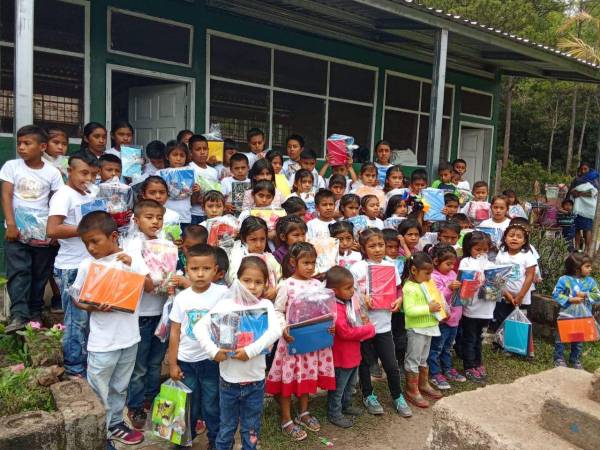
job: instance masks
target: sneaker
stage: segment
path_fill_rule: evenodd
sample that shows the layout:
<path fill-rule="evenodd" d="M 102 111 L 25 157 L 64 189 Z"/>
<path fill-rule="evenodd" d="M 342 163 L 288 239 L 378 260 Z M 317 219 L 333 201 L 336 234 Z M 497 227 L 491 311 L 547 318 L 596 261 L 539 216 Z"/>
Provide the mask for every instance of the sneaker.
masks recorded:
<path fill-rule="evenodd" d="M 376 415 L 382 415 L 384 412 L 383 408 L 379 402 L 375 394 L 371 394 L 371 395 L 363 399 L 363 403 L 365 406 L 369 414 Z"/>
<path fill-rule="evenodd" d="M 205 431 L 206 433 L 206 425 L 205 421 L 201 420 L 197 420 L 195 428 L 197 436 L 198 435 L 203 434 Z"/>
<path fill-rule="evenodd" d="M 447 381 L 454 382 L 465 382 L 466 378 L 459 372 L 454 368 L 452 368 L 443 375 L 446 377 Z"/>
<path fill-rule="evenodd" d="M 480 383 L 484 383 L 484 379 L 476 368 L 471 368 L 473 369 L 468 369 L 465 371 L 465 375 L 467 379 L 473 382 Z"/>
<path fill-rule="evenodd" d="M 342 415 L 343 416 L 335 417 L 328 417 L 329 422 L 339 427 L 344 428 L 348 428 L 352 427 L 353 423 L 352 419 L 349 418 Z"/>
<path fill-rule="evenodd" d="M 106 450 L 117 450 L 115 446 L 113 445 L 111 440 L 109 439 L 107 439 L 106 444 Z"/>
<path fill-rule="evenodd" d="M 135 430 L 130 429 L 124 422 L 122 422 L 114 426 L 109 429 L 110 439 L 127 445 L 133 445 L 141 443 L 144 439 L 144 435 L 140 432 Z"/>
<path fill-rule="evenodd" d="M 476 368 L 482 378 L 487 379 L 488 374 L 484 366 L 480 366 Z"/>
<path fill-rule="evenodd" d="M 446 378 L 442 373 L 434 375 L 430 380 L 429 379 L 431 385 L 435 387 L 440 390 L 447 390 L 451 389 L 451 387 Z"/>
<path fill-rule="evenodd" d="M 27 321 L 19 317 L 15 317 L 10 323 L 10 324 L 6 326 L 4 330 L 5 334 L 12 334 L 16 332 L 24 329 L 27 323 Z"/>
<path fill-rule="evenodd" d="M 400 394 L 400 396 L 396 399 L 394 401 L 395 408 L 398 413 L 401 417 L 407 418 L 412 416 L 412 411 L 402 394 Z"/>
<path fill-rule="evenodd" d="M 343 409 L 342 412 L 343 414 L 353 416 L 360 416 L 363 414 L 363 410 L 360 408 L 352 405 L 348 407 Z"/>
<path fill-rule="evenodd" d="M 134 409 L 131 409 L 127 411 L 127 416 L 133 428 L 137 430 L 143 430 L 147 419 L 147 415 L 143 408 L 138 408 Z"/>
<path fill-rule="evenodd" d="M 554 367 L 568 367 L 565 360 L 563 359 L 558 359 L 554 361 Z"/>
<path fill-rule="evenodd" d="M 580 370 L 584 370 L 583 364 L 581 362 L 577 361 L 577 362 L 572 363 L 572 368 L 575 369 Z"/>
<path fill-rule="evenodd" d="M 378 363 L 377 363 L 370 365 L 370 375 L 375 378 L 383 378 L 383 373 L 381 368 Z"/>

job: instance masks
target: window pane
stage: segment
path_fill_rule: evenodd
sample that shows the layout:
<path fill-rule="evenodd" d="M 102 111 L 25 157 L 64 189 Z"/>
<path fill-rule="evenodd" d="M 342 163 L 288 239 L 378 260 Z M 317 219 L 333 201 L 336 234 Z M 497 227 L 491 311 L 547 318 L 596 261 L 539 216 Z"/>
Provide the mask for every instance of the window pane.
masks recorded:
<path fill-rule="evenodd" d="M 486 117 L 491 117 L 492 113 L 492 96 L 462 90 L 462 100 L 461 111 L 463 114 L 467 114 Z"/>
<path fill-rule="evenodd" d="M 268 90 L 212 80 L 210 86 L 210 124 L 221 124 L 221 132 L 223 136 L 234 140 L 239 144 L 242 151 L 247 151 L 246 133 L 251 128 L 257 127 L 264 131 L 268 140 L 269 130 L 269 94 Z"/>
<path fill-rule="evenodd" d="M 425 116 L 421 116 L 419 135 L 419 151 L 418 158 L 419 164 L 426 165 L 427 161 L 427 149 L 428 139 L 429 117 Z M 450 138 L 450 119 L 443 119 L 442 124 L 442 132 L 441 141 L 440 158 L 439 162 L 446 162 L 448 161 Z"/>
<path fill-rule="evenodd" d="M 416 114 L 401 112 L 386 110 L 384 120 L 384 134 L 383 138 L 391 143 L 393 150 L 410 150 L 415 153 L 417 141 L 418 115 Z"/>
<path fill-rule="evenodd" d="M 299 133 L 305 138 L 305 147 L 316 151 L 319 156 L 323 156 L 324 132 L 325 101 L 320 99 L 293 94 L 278 92 L 274 92 L 273 113 L 273 143 L 272 148 L 284 151 L 285 137 L 292 133 Z"/>
<path fill-rule="evenodd" d="M 327 69 L 327 61 L 309 57 L 303 55 L 276 50 L 275 52 L 274 83 L 276 87 L 301 91 L 325 95 L 326 91 Z"/>
<path fill-rule="evenodd" d="M 14 97 L 13 93 L 14 85 L 14 49 L 0 46 L 0 132 L 5 133 L 13 133 L 14 104 Z"/>
<path fill-rule="evenodd" d="M 329 95 L 333 97 L 342 98 L 371 103 L 373 103 L 374 93 L 375 72 L 373 71 L 336 63 L 331 63 L 330 68 L 330 86 Z"/>
<path fill-rule="evenodd" d="M 223 38 L 216 36 L 210 36 L 210 71 L 212 75 L 251 82 L 265 84 L 270 84 L 271 70 L 271 52 L 268 48 L 233 40 Z"/>
<path fill-rule="evenodd" d="M 84 31 L 85 25 L 84 6 L 55 0 L 37 0 L 35 3 L 34 13 L 35 17 L 34 34 L 34 41 L 35 45 L 45 47 L 83 53 L 84 51 Z"/>
<path fill-rule="evenodd" d="M 390 106 L 417 111 L 419 108 L 420 82 L 415 80 L 395 76 L 387 75 L 386 98 L 386 106 Z"/>
<path fill-rule="evenodd" d="M 424 82 L 422 90 L 421 111 L 429 113 L 430 107 L 431 84 Z M 452 99 L 453 89 L 447 86 L 444 91 L 444 97 L 443 116 L 450 116 L 452 113 Z"/>
<path fill-rule="evenodd" d="M 135 16 L 116 11 L 111 11 L 110 49 L 136 55 L 184 64 L 190 64 L 190 44 L 191 30 L 187 27 L 158 21 L 143 17 Z"/>
<path fill-rule="evenodd" d="M 0 0 L 0 40 L 10 42 L 14 42 L 14 38 L 15 30 L 14 26 L 15 18 L 15 0 Z"/>
<path fill-rule="evenodd" d="M 371 142 L 372 108 L 368 107 L 344 103 L 342 102 L 330 101 L 328 113 L 328 127 L 327 134 L 330 135 L 334 133 L 348 135 L 354 137 L 356 144 L 370 148 Z"/>

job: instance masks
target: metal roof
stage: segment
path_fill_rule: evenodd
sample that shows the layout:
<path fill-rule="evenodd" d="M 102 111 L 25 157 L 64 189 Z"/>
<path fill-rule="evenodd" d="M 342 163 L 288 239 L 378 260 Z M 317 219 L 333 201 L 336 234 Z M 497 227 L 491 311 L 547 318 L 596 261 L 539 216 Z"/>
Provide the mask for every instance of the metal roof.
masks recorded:
<path fill-rule="evenodd" d="M 600 67 L 596 64 L 569 55 L 562 51 L 469 19 L 419 4 L 411 0 L 207 0 L 208 6 L 270 23 L 276 26 L 283 26 L 401 56 L 431 64 L 433 56 L 434 31 L 443 28 L 449 30 L 448 69 L 455 70 L 492 79 L 497 72 L 508 75 L 545 78 L 596 83 L 600 82 Z"/>

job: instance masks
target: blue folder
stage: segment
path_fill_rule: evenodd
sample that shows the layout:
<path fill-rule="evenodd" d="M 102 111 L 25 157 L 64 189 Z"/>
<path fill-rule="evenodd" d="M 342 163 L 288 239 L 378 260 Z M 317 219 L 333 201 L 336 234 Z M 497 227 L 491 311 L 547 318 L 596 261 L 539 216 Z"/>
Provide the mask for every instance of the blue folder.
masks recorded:
<path fill-rule="evenodd" d="M 506 320 L 504 323 L 504 349 L 509 352 L 515 353 L 527 357 L 529 348 L 531 328 L 531 324 L 529 323 L 519 322 L 511 320 Z"/>
<path fill-rule="evenodd" d="M 288 353 L 292 355 L 308 353 L 324 349 L 333 346 L 333 336 L 329 333 L 328 329 L 333 326 L 333 320 L 329 319 L 328 320 L 295 327 L 290 327 L 289 334 L 294 338 L 294 342 L 288 343 Z"/>

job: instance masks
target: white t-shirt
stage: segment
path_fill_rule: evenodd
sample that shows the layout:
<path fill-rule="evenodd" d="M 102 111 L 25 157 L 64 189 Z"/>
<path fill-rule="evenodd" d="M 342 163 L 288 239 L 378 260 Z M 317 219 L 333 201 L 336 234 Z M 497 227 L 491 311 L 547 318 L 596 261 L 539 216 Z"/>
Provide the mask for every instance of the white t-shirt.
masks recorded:
<path fill-rule="evenodd" d="M 273 305 L 272 301 L 265 299 L 260 300 L 256 305 L 246 306 L 236 303 L 232 298 L 226 298 L 221 301 L 206 315 L 195 326 L 193 330 L 197 340 L 205 353 L 213 360 L 219 349 L 211 339 L 211 325 L 210 314 L 234 312 L 254 309 L 266 309 L 268 318 L 268 328 L 261 337 L 244 348 L 250 360 L 244 362 L 236 359 L 229 358 L 219 363 L 220 376 L 229 383 L 253 382 L 265 379 L 265 355 L 261 353 L 275 343 L 283 333 Z"/>
<path fill-rule="evenodd" d="M 343 267 L 349 270 L 355 263 L 363 260 L 362 254 L 356 251 L 351 251 L 346 254 L 340 253 L 338 260 L 338 264 Z"/>
<path fill-rule="evenodd" d="M 218 173 L 216 169 L 210 166 L 203 168 L 192 162 L 188 165 L 194 170 L 195 174 L 195 178 L 201 177 L 207 179 L 218 182 Z M 204 211 L 201 205 L 197 204 L 193 204 L 191 208 L 191 214 L 197 216 L 204 216 Z"/>
<path fill-rule="evenodd" d="M 49 216 L 60 216 L 64 217 L 63 224 L 77 226 L 81 220 L 81 205 L 94 200 L 94 196 L 90 194 L 81 194 L 69 186 L 64 184 L 52 197 L 50 201 Z M 55 267 L 59 269 L 77 269 L 82 260 L 90 257 L 85 246 L 79 237 L 73 237 L 71 238 L 58 240 L 60 247 L 54 263 Z"/>
<path fill-rule="evenodd" d="M 487 319 L 492 319 L 496 304 L 495 302 L 480 300 L 476 295 L 472 303 L 473 304 L 463 306 L 463 315 L 470 318 Z M 486 256 L 478 258 L 466 257 L 462 259 L 459 266 L 459 270 L 476 270 L 482 272 L 482 277 L 484 270 L 493 266 Z"/>
<path fill-rule="evenodd" d="M 8 160 L 0 170 L 0 180 L 13 184 L 13 210 L 19 207 L 23 207 L 35 209 L 44 212 L 48 212 L 48 200 L 51 192 L 58 191 L 60 187 L 64 185 L 61 173 L 57 168 L 45 162 L 40 169 L 31 169 L 22 159 Z"/>
<path fill-rule="evenodd" d="M 464 180 L 457 182 L 457 188 L 460 189 L 464 190 L 469 191 L 471 190 L 469 181 L 465 180 Z"/>
<path fill-rule="evenodd" d="M 195 293 L 191 287 L 182 291 L 175 297 L 169 319 L 174 322 L 181 324 L 181 329 L 180 340 L 177 359 L 186 362 L 198 362 L 210 358 L 209 354 L 203 350 L 196 338 L 193 331 L 195 326 L 222 298 L 227 289 L 227 286 L 217 285 L 212 283 L 208 289 L 202 293 Z"/>
<path fill-rule="evenodd" d="M 383 230 L 384 226 L 384 225 L 383 221 L 379 218 L 370 219 L 366 216 L 365 216 L 367 223 L 367 227 L 370 228 L 376 228 L 382 230 Z"/>
<path fill-rule="evenodd" d="M 353 275 L 354 279 L 355 285 L 363 295 L 366 294 L 366 286 L 368 266 L 374 264 L 386 266 L 393 266 L 396 270 L 396 285 L 397 287 L 401 285 L 401 278 L 394 264 L 385 260 L 379 263 L 375 263 L 368 260 L 362 260 L 353 264 L 349 269 Z M 369 310 L 368 313 L 369 319 L 373 324 L 377 334 L 384 333 L 391 330 L 391 320 L 392 312 L 389 310 Z"/>
<path fill-rule="evenodd" d="M 255 153 L 251 152 L 240 152 L 242 153 L 246 156 L 248 160 L 248 164 L 249 168 L 253 168 L 252 167 L 257 160 L 259 159 L 257 155 Z"/>
<path fill-rule="evenodd" d="M 222 193 L 226 198 L 230 196 L 232 192 L 232 183 L 237 182 L 248 183 L 249 185 L 251 179 L 247 178 L 244 180 L 239 180 L 235 179 L 232 177 L 226 177 L 221 180 Z"/>
<path fill-rule="evenodd" d="M 521 289 L 524 283 L 527 268 L 537 266 L 537 260 L 532 252 L 520 252 L 514 255 L 509 254 L 507 251 L 500 251 L 496 258 L 496 264 L 501 265 L 506 265 L 510 264 L 513 268 L 506 281 L 506 289 L 510 292 L 514 294 L 518 293 Z M 527 305 L 531 304 L 531 287 L 524 297 L 522 304 Z"/>
<path fill-rule="evenodd" d="M 138 320 L 141 300 L 135 312 L 129 313 L 120 311 L 100 312 L 91 312 L 90 316 L 88 341 L 87 348 L 88 352 L 107 352 L 130 347 L 140 341 L 139 325 Z M 76 279 L 73 284 L 73 288 L 80 289 L 83 285 L 91 263 L 94 262 L 114 262 L 118 253 L 96 260 L 90 257 L 87 258 L 80 264 Z M 132 258 L 132 264 L 131 269 L 136 272 L 146 276 L 145 267 L 139 265 L 141 261 L 137 258 Z"/>
<path fill-rule="evenodd" d="M 504 233 L 508 227 L 510 223 L 511 218 L 505 218 L 505 220 L 504 221 L 500 223 L 496 222 L 491 218 L 483 221 L 478 225 L 479 227 L 488 228 L 497 228 L 502 230 L 502 233 Z"/>
<path fill-rule="evenodd" d="M 330 236 L 329 225 L 337 222 L 333 219 L 329 221 L 324 221 L 319 218 L 315 218 L 307 222 L 307 232 L 306 237 L 308 241 L 331 237 Z"/>

